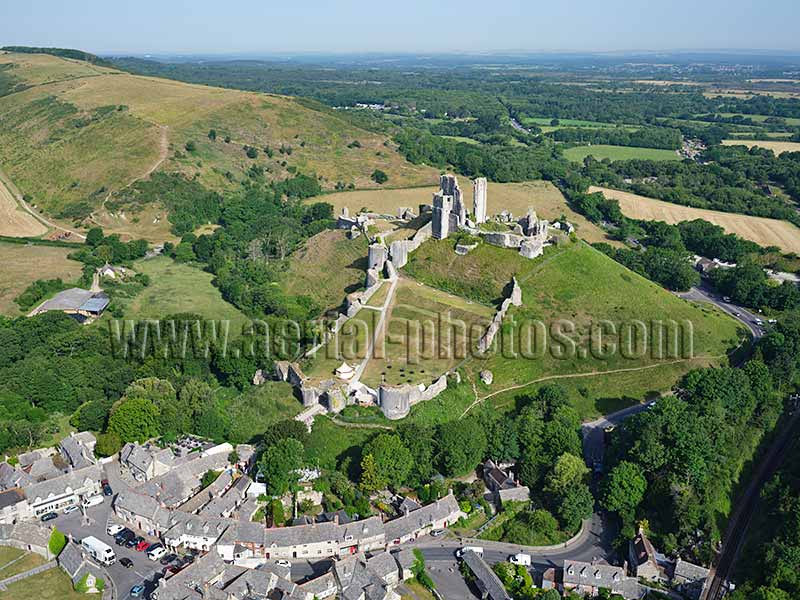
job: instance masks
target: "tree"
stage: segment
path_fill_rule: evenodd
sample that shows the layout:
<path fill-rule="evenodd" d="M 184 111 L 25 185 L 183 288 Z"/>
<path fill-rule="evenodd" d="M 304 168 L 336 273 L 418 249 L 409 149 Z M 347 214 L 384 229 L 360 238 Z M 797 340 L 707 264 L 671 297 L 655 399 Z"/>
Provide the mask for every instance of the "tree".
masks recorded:
<path fill-rule="evenodd" d="M 196 145 L 194 141 L 187 141 L 185 145 L 185 150 L 192 153 L 196 151 Z"/>
<path fill-rule="evenodd" d="M 648 485 L 640 466 L 630 462 L 622 461 L 611 471 L 604 485 L 602 500 L 603 507 L 608 510 L 632 517 L 634 511 L 643 499 Z"/>
<path fill-rule="evenodd" d="M 589 470 L 582 459 L 570 453 L 564 453 L 558 459 L 555 465 L 552 473 L 548 476 L 547 481 L 546 491 L 552 494 L 561 495 L 568 488 L 582 483 Z"/>
<path fill-rule="evenodd" d="M 371 493 L 386 487 L 386 479 L 380 472 L 377 467 L 375 459 L 371 454 L 367 454 L 362 458 L 361 467 L 361 472 L 360 485 L 361 489 L 368 493 Z"/>
<path fill-rule="evenodd" d="M 259 463 L 260 469 L 266 480 L 267 492 L 273 496 L 281 496 L 286 493 L 296 485 L 298 478 L 298 471 L 304 466 L 304 449 L 302 444 L 295 439 L 287 438 L 266 449 Z"/>
<path fill-rule="evenodd" d="M 371 179 L 380 185 L 386 183 L 389 179 L 387 174 L 381 170 L 375 169 L 371 175 Z"/>
<path fill-rule="evenodd" d="M 210 129 L 208 133 L 208 138 L 213 141 L 215 141 L 217 137 L 217 133 L 215 129 Z"/>
<path fill-rule="evenodd" d="M 100 456 L 108 457 L 120 451 L 122 445 L 122 441 L 117 433 L 109 432 L 98 435 L 97 439 L 97 443 L 94 451 Z"/>
<path fill-rule="evenodd" d="M 133 398 L 131 399 L 123 399 L 114 409 L 109 419 L 108 431 L 118 435 L 120 440 L 125 443 L 134 441 L 142 442 L 159 435 L 159 421 L 160 411 L 151 401 L 143 398 Z"/>
<path fill-rule="evenodd" d="M 588 485 L 581 483 L 577 483 L 563 490 L 561 497 L 561 502 L 558 508 L 557 513 L 565 529 L 572 531 L 578 529 L 582 520 L 589 517 L 592 514 L 594 506 L 594 499 Z"/>
<path fill-rule="evenodd" d="M 269 508 L 269 512 L 273 527 L 274 526 L 280 526 L 284 524 L 286 520 L 284 509 L 282 502 L 277 497 L 270 502 Z"/>
<path fill-rule="evenodd" d="M 439 442 L 439 458 L 444 474 L 448 476 L 461 475 L 475 469 L 484 457 L 487 446 L 486 435 L 476 419 L 464 419 L 445 423 L 440 427 Z"/>
<path fill-rule="evenodd" d="M 104 239 L 104 234 L 102 228 L 98 227 L 92 227 L 87 233 L 85 243 L 88 247 L 94 248 L 101 244 Z"/>
<path fill-rule="evenodd" d="M 411 453 L 397 434 L 378 434 L 377 436 L 365 445 L 363 452 L 365 456 L 372 456 L 377 470 L 381 475 L 383 482 L 395 490 L 405 484 L 411 469 L 413 459 Z"/>

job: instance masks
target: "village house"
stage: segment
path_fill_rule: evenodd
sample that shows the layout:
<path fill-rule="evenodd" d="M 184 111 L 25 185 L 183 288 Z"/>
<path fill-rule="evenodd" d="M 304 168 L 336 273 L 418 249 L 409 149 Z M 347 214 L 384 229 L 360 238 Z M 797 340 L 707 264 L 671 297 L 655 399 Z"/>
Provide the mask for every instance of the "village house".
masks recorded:
<path fill-rule="evenodd" d="M 565 560 L 562 573 L 562 583 L 563 591 L 568 592 L 572 591 L 585 595 L 593 597 L 598 595 L 602 589 L 606 589 L 627 599 L 640 598 L 639 585 L 636 578 L 627 577 L 624 569 L 599 562 L 587 563 L 579 561 Z"/>
<path fill-rule="evenodd" d="M 506 592 L 505 587 L 489 565 L 485 562 L 481 556 L 471 551 L 466 551 L 463 556 L 464 563 L 475 577 L 475 583 L 481 593 L 483 600 L 511 600 L 511 596 Z"/>
<path fill-rule="evenodd" d="M 119 453 L 119 462 L 121 471 L 137 481 L 144 482 L 168 472 L 173 466 L 175 462 L 175 456 L 169 448 L 160 448 L 152 444 L 140 445 L 136 442 L 126 443 Z"/>
<path fill-rule="evenodd" d="M 79 504 L 82 498 L 97 495 L 101 493 L 100 483 L 102 479 L 102 471 L 98 465 L 92 465 L 81 469 L 77 469 L 48 480 L 26 486 L 23 490 L 27 500 L 27 505 L 19 516 L 19 520 L 39 518 L 47 512 L 59 511 L 68 506 Z"/>
<path fill-rule="evenodd" d="M 51 534 L 51 530 L 39 522 L 25 522 L 27 523 L 5 524 L 0 524 L 0 546 L 6 546 L 11 547 L 28 552 L 36 553 L 49 561 L 55 558 L 49 548 L 49 542 Z"/>
<path fill-rule="evenodd" d="M 444 528 L 454 523 L 465 514 L 460 510 L 457 499 L 450 493 L 443 498 L 396 519 L 391 520 L 384 524 L 387 547 L 393 545 L 401 544 L 426 534 L 435 529 Z"/>
<path fill-rule="evenodd" d="M 530 498 L 530 492 L 529 488 L 518 483 L 508 471 L 504 471 L 490 459 L 484 463 L 482 470 L 483 478 L 487 488 L 492 494 L 493 501 L 499 508 L 504 502 L 515 501 L 528 501 Z"/>
<path fill-rule="evenodd" d="M 660 581 L 664 579 L 664 570 L 660 568 L 655 550 L 642 528 L 640 528 L 635 538 L 629 542 L 629 563 L 631 574 L 637 578 L 652 581 Z"/>
<path fill-rule="evenodd" d="M 78 433 L 71 433 L 59 443 L 59 451 L 64 460 L 74 469 L 81 469 L 97 463 L 94 455 L 94 451 L 96 444 L 96 439 L 94 435 L 89 432 L 80 432 Z"/>

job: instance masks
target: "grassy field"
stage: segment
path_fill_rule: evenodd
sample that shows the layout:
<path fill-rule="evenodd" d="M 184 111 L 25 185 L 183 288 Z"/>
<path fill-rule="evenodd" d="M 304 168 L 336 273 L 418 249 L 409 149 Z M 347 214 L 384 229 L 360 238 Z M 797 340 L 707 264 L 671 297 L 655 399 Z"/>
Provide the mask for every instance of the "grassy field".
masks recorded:
<path fill-rule="evenodd" d="M 239 393 L 235 390 L 228 388 L 221 388 L 215 392 L 215 398 L 223 408 L 224 412 L 228 417 L 231 429 L 230 433 L 233 440 L 240 442 L 252 442 L 270 426 L 278 422 L 295 417 L 303 408 L 301 403 L 294 397 L 294 391 L 289 383 L 275 381 L 268 381 L 262 385 L 250 388 L 243 393 Z"/>
<path fill-rule="evenodd" d="M 616 124 L 606 122 L 602 122 L 574 119 L 558 119 L 559 123 L 555 126 L 551 125 L 553 119 L 549 118 L 543 118 L 527 117 L 522 119 L 522 125 L 533 125 L 550 127 L 553 129 L 567 127 L 603 128 L 615 128 Z"/>
<path fill-rule="evenodd" d="M 499 214 L 504 209 L 516 215 L 524 215 L 530 206 L 534 207 L 539 217 L 554 220 L 563 215 L 575 225 L 578 235 L 589 242 L 608 241 L 603 231 L 584 217 L 570 209 L 560 191 L 548 181 L 531 181 L 519 183 L 489 183 L 487 195 L 488 207 L 487 211 L 489 215 Z M 416 213 L 419 204 L 430 203 L 433 194 L 439 188 L 433 187 L 358 191 L 328 194 L 311 200 L 328 202 L 332 204 L 337 215 L 343 207 L 349 208 L 351 215 L 363 208 L 374 212 L 395 215 L 398 207 L 411 207 Z M 459 180 L 468 209 L 472 208 L 473 189 L 469 179 L 462 177 Z"/>
<path fill-rule="evenodd" d="M 306 448 L 306 457 L 310 465 L 318 465 L 325 469 L 333 469 L 343 462 L 356 467 L 361 463 L 361 447 L 378 432 L 373 429 L 341 426 L 334 423 L 326 416 L 316 416 L 314 422 L 311 436 Z"/>
<path fill-rule="evenodd" d="M 376 345 L 376 351 L 368 364 L 362 379 L 367 385 L 375 386 L 384 381 L 392 385 L 408 383 L 429 383 L 470 354 L 470 345 L 475 343 L 487 326 L 494 313 L 493 309 L 415 282 L 404 280 L 397 286 L 391 312 L 387 317 L 388 327 L 384 328 L 383 345 Z"/>
<path fill-rule="evenodd" d="M 11 316 L 18 316 L 22 314 L 14 300 L 29 285 L 39 279 L 49 279 L 60 278 L 66 282 L 76 280 L 81 274 L 81 264 L 76 261 L 68 260 L 67 255 L 72 251 L 67 248 L 28 245 L 5 243 L 0 242 L 0 262 L 4 265 L 0 271 L 0 314 Z"/>
<path fill-rule="evenodd" d="M 750 140 L 742 139 L 726 139 L 721 144 L 730 146 L 743 145 L 749 148 L 754 147 L 758 147 L 771 150 L 777 155 L 787 152 L 800 152 L 800 142 L 778 141 Z"/>
<path fill-rule="evenodd" d="M 326 230 L 310 238 L 302 248 L 291 255 L 288 268 L 283 280 L 287 294 L 311 296 L 324 310 L 339 308 L 348 293 L 363 288 L 367 263 L 368 243 L 363 236 L 352 240 L 347 238 L 344 230 Z"/>
<path fill-rule="evenodd" d="M 752 115 L 748 114 L 726 113 L 718 113 L 723 117 L 728 118 L 733 117 L 738 115 L 756 122 L 762 123 L 766 121 L 771 116 L 767 115 Z M 786 124 L 790 126 L 800 126 L 800 118 L 782 117 Z"/>
<path fill-rule="evenodd" d="M 196 313 L 208 319 L 230 320 L 230 333 L 235 336 L 249 320 L 244 314 L 223 299 L 218 289 L 212 285 L 213 275 L 192 266 L 175 262 L 168 257 L 159 257 L 149 260 L 142 260 L 135 263 L 134 269 L 149 276 L 152 283 L 134 299 L 125 311 L 125 317 L 132 319 L 156 319 L 179 313 Z"/>
<path fill-rule="evenodd" d="M 33 553 L 27 553 L 21 550 L 10 547 L 0 546 L 0 580 L 5 579 L 32 569 L 46 562 L 40 555 Z"/>
<path fill-rule="evenodd" d="M 85 599 L 86 595 L 74 591 L 69 578 L 60 568 L 56 567 L 42 573 L 10 585 L 5 592 L 0 592 L 0 600 L 78 600 Z"/>
<path fill-rule="evenodd" d="M 623 213 L 630 218 L 665 221 L 672 224 L 687 220 L 702 219 L 723 227 L 727 231 L 753 241 L 763 246 L 777 246 L 786 252 L 800 252 L 800 228 L 786 221 L 689 207 L 653 199 L 627 192 L 592 186 L 590 192 L 603 192 L 607 197 L 615 199 L 619 202 Z"/>
<path fill-rule="evenodd" d="M 336 336 L 320 349 L 314 357 L 308 360 L 304 368 L 306 375 L 313 380 L 318 381 L 329 379 L 334 376 L 334 371 L 344 360 L 352 366 L 359 364 L 367 355 L 368 342 L 372 338 L 379 315 L 379 311 L 368 309 L 361 309 L 355 316 L 344 324 Z"/>
<path fill-rule="evenodd" d="M 608 159 L 612 161 L 637 159 L 648 160 L 680 160 L 680 156 L 672 150 L 605 145 L 594 145 L 590 146 L 578 146 L 564 150 L 564 156 L 569 160 L 575 162 L 581 162 L 588 156 L 592 156 L 598 160 Z"/>
<path fill-rule="evenodd" d="M 155 169 L 182 172 L 217 190 L 231 189 L 232 184 L 226 176 L 229 172 L 236 183 L 254 163 L 263 167 L 269 176 L 278 179 L 289 176 L 289 169 L 320 175 L 324 186 L 331 189 L 339 181 L 362 187 L 377 187 L 369 176 L 377 168 L 388 174 L 390 186 L 426 185 L 435 181 L 437 172 L 430 167 L 410 165 L 384 136 L 359 129 L 334 111 L 291 98 L 201 86 L 132 75 L 51 56 L 0 54 L 0 65 L 14 64 L 13 73 L 20 84 L 33 84 L 32 88 L 0 98 L 0 163 L 20 189 L 50 214 L 58 215 L 66 208 L 97 211 L 96 218 L 108 227 L 117 226 L 122 234 L 137 235 L 140 226 L 153 235 L 151 214 L 135 223 L 133 214 L 117 222 L 100 208 L 105 197 Z M 255 160 L 245 157 L 243 145 L 275 150 L 273 159 L 261 151 Z M 196 150 L 190 154 L 183 148 L 188 141 L 195 142 Z M 212 127 L 220 133 L 215 142 L 206 136 Z M 276 152 L 281 147 L 291 147 L 291 155 Z M 357 140 L 361 146 L 349 147 Z"/>

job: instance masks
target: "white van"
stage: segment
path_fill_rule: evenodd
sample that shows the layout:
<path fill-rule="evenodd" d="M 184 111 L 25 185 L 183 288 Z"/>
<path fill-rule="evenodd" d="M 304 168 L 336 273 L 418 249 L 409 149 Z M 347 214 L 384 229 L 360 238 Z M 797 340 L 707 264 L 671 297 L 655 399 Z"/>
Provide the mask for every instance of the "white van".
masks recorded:
<path fill-rule="evenodd" d="M 98 562 L 104 565 L 109 565 L 114 564 L 116 557 L 112 548 L 98 539 L 92 536 L 88 536 L 81 541 L 81 547 L 94 559 Z"/>
<path fill-rule="evenodd" d="M 464 553 L 468 551 L 471 551 L 478 555 L 482 557 L 484 550 L 482 547 L 472 546 L 466 546 L 461 548 L 456 551 L 456 557 L 460 558 L 463 557 Z"/>
<path fill-rule="evenodd" d="M 114 536 L 118 533 L 124 529 L 124 527 L 123 526 L 118 524 L 111 523 L 107 525 L 107 527 L 106 531 L 108 535 L 113 536 Z"/>
<path fill-rule="evenodd" d="M 156 561 L 158 560 L 167 554 L 166 550 L 163 546 L 159 546 L 152 550 L 148 550 L 147 553 L 148 558 L 152 561 Z"/>
<path fill-rule="evenodd" d="M 83 507 L 86 508 L 94 507 L 103 503 L 104 499 L 102 495 L 96 495 L 89 497 L 85 498 L 83 502 Z"/>
<path fill-rule="evenodd" d="M 516 565 L 526 566 L 527 567 L 531 566 L 531 556 L 527 554 L 523 553 L 519 553 L 509 557 L 509 562 Z"/>

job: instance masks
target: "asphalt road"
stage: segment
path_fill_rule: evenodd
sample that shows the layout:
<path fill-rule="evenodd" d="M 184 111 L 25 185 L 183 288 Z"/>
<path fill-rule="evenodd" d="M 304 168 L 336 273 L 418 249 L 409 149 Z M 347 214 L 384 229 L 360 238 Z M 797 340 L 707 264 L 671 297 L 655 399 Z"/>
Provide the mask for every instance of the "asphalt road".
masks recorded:
<path fill-rule="evenodd" d="M 676 294 L 680 297 L 691 301 L 712 303 L 725 312 L 729 314 L 742 323 L 748 328 L 755 339 L 758 339 L 764 335 L 764 325 L 756 322 L 762 317 L 742 307 L 726 301 L 712 290 L 704 281 L 700 286 L 691 288 L 688 292 L 684 292 Z"/>

